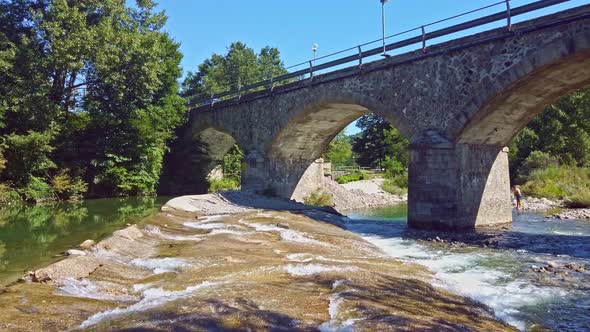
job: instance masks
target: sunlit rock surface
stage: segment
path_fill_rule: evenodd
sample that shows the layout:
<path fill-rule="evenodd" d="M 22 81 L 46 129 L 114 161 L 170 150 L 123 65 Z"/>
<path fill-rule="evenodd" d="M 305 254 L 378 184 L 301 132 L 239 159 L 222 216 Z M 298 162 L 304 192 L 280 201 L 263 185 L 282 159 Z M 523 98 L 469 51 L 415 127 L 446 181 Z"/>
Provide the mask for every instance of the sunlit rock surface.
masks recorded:
<path fill-rule="evenodd" d="M 506 325 L 498 321 L 479 304 L 429 285 L 433 276 L 420 266 L 389 259 L 378 249 L 359 237 L 335 225 L 341 217 L 321 211 L 273 212 L 250 208 L 239 214 L 199 216 L 194 213 L 167 208 L 142 228 L 132 226 L 97 244 L 84 258 L 97 266 L 86 274 L 55 273 L 42 283 L 19 283 L 4 289 L 0 297 L 0 331 L 45 331 L 78 329 L 96 331 L 136 329 L 141 330 L 302 330 L 341 331 L 348 328 L 360 331 L 393 330 L 486 330 L 491 331 L 512 330 Z M 52 271 L 58 265 L 67 269 L 78 257 L 64 260 L 47 268 Z"/>

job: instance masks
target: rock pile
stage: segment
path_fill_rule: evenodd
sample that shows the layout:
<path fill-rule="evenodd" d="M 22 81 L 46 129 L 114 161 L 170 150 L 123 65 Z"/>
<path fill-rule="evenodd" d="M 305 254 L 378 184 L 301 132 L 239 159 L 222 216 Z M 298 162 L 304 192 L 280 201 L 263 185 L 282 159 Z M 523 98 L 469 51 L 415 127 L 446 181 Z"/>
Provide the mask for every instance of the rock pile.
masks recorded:
<path fill-rule="evenodd" d="M 325 179 L 325 190 L 332 195 L 334 203 L 334 208 L 339 211 L 362 209 L 399 204 L 407 200 L 407 197 L 402 197 L 390 194 L 386 192 L 374 193 L 368 193 L 360 189 L 347 189 L 333 180 Z"/>

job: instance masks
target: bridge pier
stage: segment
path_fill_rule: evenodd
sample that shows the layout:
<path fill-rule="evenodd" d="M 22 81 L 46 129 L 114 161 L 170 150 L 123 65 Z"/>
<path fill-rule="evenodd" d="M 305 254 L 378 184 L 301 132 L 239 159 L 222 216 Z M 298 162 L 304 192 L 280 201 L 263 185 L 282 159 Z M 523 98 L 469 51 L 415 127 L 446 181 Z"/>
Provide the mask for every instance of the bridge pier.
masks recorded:
<path fill-rule="evenodd" d="M 411 228 L 457 230 L 472 229 L 479 226 L 488 226 L 511 223 L 512 219 L 507 148 L 496 146 L 445 143 L 431 146 L 419 145 L 412 146 L 410 150 L 408 211 L 408 223 Z"/>
<path fill-rule="evenodd" d="M 291 198 L 302 176 L 313 161 L 314 160 L 286 160 L 279 158 L 270 158 L 264 155 L 260 152 L 251 152 L 245 156 L 246 167 L 242 172 L 242 190 L 262 194 L 287 198 Z"/>

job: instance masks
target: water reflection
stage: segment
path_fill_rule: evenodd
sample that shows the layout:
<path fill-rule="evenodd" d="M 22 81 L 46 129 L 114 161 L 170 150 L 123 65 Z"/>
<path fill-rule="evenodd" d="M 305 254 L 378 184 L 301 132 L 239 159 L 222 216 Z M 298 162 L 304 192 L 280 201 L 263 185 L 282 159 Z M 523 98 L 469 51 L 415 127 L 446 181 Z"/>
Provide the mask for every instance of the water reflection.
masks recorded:
<path fill-rule="evenodd" d="M 155 213 L 167 199 L 163 198 L 127 198 L 125 199 L 110 199 L 88 200 L 77 204 L 63 203 L 50 206 L 7 206 L 0 208 L 0 282 L 5 283 L 13 280 L 27 270 L 38 267 L 56 259 L 60 253 L 78 244 L 87 239 L 99 240 L 107 236 L 127 223 L 138 223 L 144 218 Z"/>

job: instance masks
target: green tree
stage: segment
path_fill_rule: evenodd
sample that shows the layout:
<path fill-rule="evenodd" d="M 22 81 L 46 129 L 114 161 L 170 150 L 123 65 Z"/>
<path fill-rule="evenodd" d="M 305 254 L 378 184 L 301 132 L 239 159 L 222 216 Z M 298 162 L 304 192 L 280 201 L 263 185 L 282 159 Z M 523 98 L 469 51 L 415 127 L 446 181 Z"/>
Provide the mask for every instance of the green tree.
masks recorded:
<path fill-rule="evenodd" d="M 202 98 L 210 95 L 213 93 L 218 93 L 243 87 L 260 81 L 269 79 L 271 76 L 276 77 L 287 73 L 280 58 L 280 53 L 277 48 L 263 47 L 258 54 L 245 44 L 240 42 L 234 42 L 229 46 L 226 54 L 222 55 L 214 54 L 199 65 L 196 72 L 189 72 L 182 86 L 182 94 L 187 97 Z"/>
<path fill-rule="evenodd" d="M 362 116 L 357 122 L 357 126 L 361 129 L 360 135 L 353 140 L 353 150 L 357 155 L 357 161 L 360 166 L 371 167 L 391 165 L 400 165 L 404 168 L 407 168 L 409 158 L 408 151 L 409 141 L 395 128 L 394 128 L 383 118 L 373 114 Z M 384 163 L 387 157 L 388 162 Z"/>
<path fill-rule="evenodd" d="M 353 142 L 353 150 L 357 156 L 357 163 L 362 166 L 367 167 L 374 167 L 379 166 L 385 158 L 385 141 L 384 130 L 389 129 L 390 125 L 382 118 L 373 114 L 369 114 L 360 118 L 357 122 L 357 127 L 361 129 L 361 133 Z"/>
<path fill-rule="evenodd" d="M 138 0 L 134 6 L 127 6 L 121 0 L 0 0 L 0 114 L 1 118 L 0 135 L 8 147 L 5 151 L 6 167 L 1 178 L 15 186 L 27 186 L 26 180 L 35 178 L 36 189 L 40 180 L 48 184 L 57 177 L 62 180 L 71 177 L 72 181 L 58 181 L 61 193 L 74 192 L 64 187 L 70 182 L 77 193 L 86 186 L 77 180 L 79 176 L 88 184 L 90 195 L 147 195 L 155 192 L 168 139 L 172 137 L 173 129 L 184 120 L 184 99 L 178 96 L 178 79 L 181 75 L 179 46 L 162 29 L 166 21 L 165 15 L 155 11 L 156 2 L 148 0 Z M 30 149 L 28 158 L 47 159 L 56 167 L 48 168 L 42 176 L 32 167 L 23 168 L 19 176 L 12 170 L 20 165 L 17 148 L 27 149 L 27 144 L 37 142 L 39 135 L 47 137 L 45 150 Z M 66 176 L 64 169 L 71 170 Z"/>
<path fill-rule="evenodd" d="M 324 154 L 324 158 L 328 161 L 336 165 L 352 166 L 354 162 L 353 157 L 352 145 L 349 137 L 345 133 L 344 131 L 341 131 L 330 143 L 325 153 Z"/>

